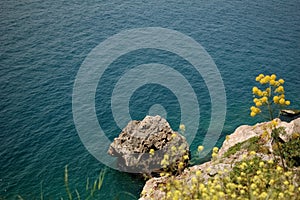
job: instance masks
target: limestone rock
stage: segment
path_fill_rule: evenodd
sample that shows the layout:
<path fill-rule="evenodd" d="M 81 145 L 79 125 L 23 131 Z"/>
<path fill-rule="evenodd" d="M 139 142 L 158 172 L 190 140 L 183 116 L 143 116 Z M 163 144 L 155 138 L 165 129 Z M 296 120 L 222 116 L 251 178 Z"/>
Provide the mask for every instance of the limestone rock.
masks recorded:
<path fill-rule="evenodd" d="M 117 164 L 120 170 L 133 173 L 144 173 L 154 175 L 162 171 L 163 167 L 160 162 L 164 159 L 164 155 L 168 155 L 167 160 L 168 167 L 170 166 L 174 167 L 178 164 L 179 160 L 182 160 L 183 156 L 189 154 L 189 146 L 184 136 L 180 135 L 179 133 L 172 130 L 168 122 L 160 116 L 147 116 L 141 121 L 136 121 L 136 120 L 129 122 L 127 126 L 123 129 L 118 138 L 115 138 L 108 150 L 108 154 L 117 157 Z"/>
<path fill-rule="evenodd" d="M 218 159 L 204 163 L 200 165 L 196 165 L 185 169 L 179 176 L 173 177 L 167 177 L 153 178 L 147 181 L 142 191 L 140 200 L 162 199 L 166 196 L 165 192 L 159 189 L 159 184 L 165 185 L 170 181 L 179 180 L 183 180 L 186 184 L 191 186 L 191 181 L 192 177 L 196 176 L 196 171 L 201 171 L 201 179 L 202 177 L 205 183 L 209 178 L 214 176 L 220 171 L 224 172 L 224 176 L 227 176 L 228 174 L 236 164 L 238 162 L 242 161 L 245 157 L 249 157 L 251 156 L 247 149 L 242 149 L 233 154 L 228 157 L 223 157 L 224 153 L 228 151 L 229 148 L 239 143 L 246 141 L 255 136 L 259 136 L 267 130 L 270 135 L 271 126 L 271 122 L 265 122 L 250 126 L 244 125 L 237 128 L 233 134 L 229 135 L 229 139 L 224 142 L 218 153 Z M 286 134 L 284 135 L 280 135 L 281 139 L 286 142 L 291 139 L 294 133 L 300 133 L 300 118 L 294 120 L 289 123 L 281 121 L 280 119 L 275 119 L 278 123 L 277 127 L 284 127 Z M 274 155 L 261 153 L 256 153 L 255 155 L 266 161 L 272 159 L 274 159 Z"/>
<path fill-rule="evenodd" d="M 227 152 L 229 148 L 237 144 L 245 141 L 253 137 L 262 135 L 266 131 L 270 136 L 271 132 L 271 128 L 272 126 L 271 122 L 262 122 L 264 123 L 259 123 L 253 126 L 243 125 L 239 127 L 230 135 L 229 134 L 229 139 L 225 140 L 222 146 L 219 151 L 219 156 L 223 156 L 225 152 Z M 298 118 L 290 122 L 290 123 L 282 121 L 279 118 L 275 119 L 278 123 L 277 127 L 284 127 L 286 134 L 282 135 L 280 135 L 280 138 L 285 142 L 286 142 L 291 138 L 293 133 L 300 133 L 300 118 Z"/>

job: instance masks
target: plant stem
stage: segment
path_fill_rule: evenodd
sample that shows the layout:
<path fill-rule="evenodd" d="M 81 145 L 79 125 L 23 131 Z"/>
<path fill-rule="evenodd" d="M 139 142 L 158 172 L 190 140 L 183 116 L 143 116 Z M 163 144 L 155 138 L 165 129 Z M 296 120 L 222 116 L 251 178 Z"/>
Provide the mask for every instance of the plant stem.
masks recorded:
<path fill-rule="evenodd" d="M 268 108 L 270 116 L 270 120 L 273 120 L 274 119 L 272 110 L 271 105 L 268 100 L 267 102 Z"/>
<path fill-rule="evenodd" d="M 68 173 L 67 164 L 65 167 L 65 174 L 64 178 L 66 190 L 67 194 L 68 194 L 69 200 L 72 200 L 72 195 L 69 188 L 68 181 Z"/>

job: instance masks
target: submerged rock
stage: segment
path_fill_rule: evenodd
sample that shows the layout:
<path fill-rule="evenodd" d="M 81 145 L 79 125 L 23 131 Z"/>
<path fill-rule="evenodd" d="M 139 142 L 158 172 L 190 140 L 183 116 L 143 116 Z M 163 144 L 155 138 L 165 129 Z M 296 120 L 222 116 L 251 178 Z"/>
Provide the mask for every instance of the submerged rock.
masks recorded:
<path fill-rule="evenodd" d="M 109 147 L 108 154 L 118 158 L 117 161 L 118 168 L 123 171 L 134 173 L 142 173 L 155 175 L 165 170 L 164 167 L 171 169 L 169 170 L 177 169 L 178 162 L 185 160 L 184 165 L 187 165 L 189 150 L 189 146 L 184 136 L 180 135 L 179 133 L 172 130 L 168 122 L 163 118 L 159 116 L 147 116 L 141 121 L 136 121 L 136 120 L 129 122 L 127 126 L 123 129 L 118 138 L 117 136 Z"/>

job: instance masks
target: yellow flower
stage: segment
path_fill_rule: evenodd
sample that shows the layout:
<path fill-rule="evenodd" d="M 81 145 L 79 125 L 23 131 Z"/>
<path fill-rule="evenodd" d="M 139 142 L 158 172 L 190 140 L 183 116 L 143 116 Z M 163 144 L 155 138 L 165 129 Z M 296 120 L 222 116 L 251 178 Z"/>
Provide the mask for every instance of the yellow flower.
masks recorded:
<path fill-rule="evenodd" d="M 185 125 L 184 124 L 180 124 L 179 128 L 181 131 L 185 131 Z"/>
<path fill-rule="evenodd" d="M 173 138 L 177 137 L 177 135 L 178 134 L 174 133 L 172 135 Z"/>
<path fill-rule="evenodd" d="M 275 92 L 280 93 L 284 93 L 284 87 L 283 86 L 279 86 L 276 90 L 275 88 Z"/>
<path fill-rule="evenodd" d="M 265 192 L 262 192 L 259 197 L 263 199 L 264 199 L 269 195 Z"/>
<path fill-rule="evenodd" d="M 154 149 L 150 149 L 149 154 L 154 155 L 155 151 Z"/>
<path fill-rule="evenodd" d="M 199 177 L 201 176 L 202 172 L 199 170 L 196 171 L 196 176 Z"/>
<path fill-rule="evenodd" d="M 183 158 L 184 160 L 188 160 L 189 158 L 189 156 L 188 155 L 184 155 Z"/>
<path fill-rule="evenodd" d="M 266 90 L 267 91 L 263 91 L 262 94 L 264 97 L 265 97 L 269 96 L 269 92 Z"/>
<path fill-rule="evenodd" d="M 272 122 L 271 122 L 274 127 L 276 127 L 278 124 L 278 122 L 274 119 L 273 118 Z"/>
<path fill-rule="evenodd" d="M 270 80 L 275 80 L 276 79 L 276 75 L 274 74 L 272 74 L 270 78 L 272 79 Z"/>
<path fill-rule="evenodd" d="M 177 148 L 174 146 L 172 146 L 171 149 L 173 152 L 177 151 Z"/>
<path fill-rule="evenodd" d="M 239 168 L 243 170 L 248 166 L 244 161 L 242 164 L 240 164 Z"/>
<path fill-rule="evenodd" d="M 237 197 L 235 193 L 234 193 L 230 196 L 234 199 Z"/>
<path fill-rule="evenodd" d="M 293 185 L 289 185 L 289 192 L 292 193 L 294 192 L 295 186 Z"/>
<path fill-rule="evenodd" d="M 250 109 L 251 111 L 250 116 L 254 117 L 257 113 L 257 108 L 253 106 L 252 105 Z"/>
<path fill-rule="evenodd" d="M 283 174 L 288 177 L 291 176 L 292 176 L 293 173 L 290 171 L 286 172 Z"/>
<path fill-rule="evenodd" d="M 284 80 L 283 79 L 279 79 L 278 81 L 280 84 L 284 84 Z"/>
<path fill-rule="evenodd" d="M 259 170 L 255 173 L 258 175 L 262 174 L 261 173 L 261 171 Z"/>
<path fill-rule="evenodd" d="M 275 179 L 271 179 L 269 182 L 269 185 L 273 185 L 275 181 L 273 180 Z"/>
<path fill-rule="evenodd" d="M 282 105 L 286 104 L 285 103 L 285 98 L 284 100 L 283 98 L 279 100 L 279 103 Z"/>
<path fill-rule="evenodd" d="M 253 183 L 252 183 L 250 187 L 251 187 L 251 189 L 255 190 L 257 187 L 257 185 Z"/>
<path fill-rule="evenodd" d="M 285 184 L 283 185 L 289 185 L 289 182 L 287 181 L 282 182 Z"/>
<path fill-rule="evenodd" d="M 257 94 L 259 90 L 257 87 L 253 87 L 252 90 L 253 94 Z"/>
<path fill-rule="evenodd" d="M 205 186 L 202 182 L 199 186 L 199 190 L 202 191 L 205 187 Z"/>
<path fill-rule="evenodd" d="M 165 160 L 169 160 L 169 155 L 168 154 L 164 154 L 164 158 Z"/>
<path fill-rule="evenodd" d="M 268 139 L 269 137 L 269 133 L 266 131 L 264 131 L 261 136 L 262 139 Z"/>
<path fill-rule="evenodd" d="M 259 107 L 262 106 L 262 102 L 259 101 L 255 103 L 255 106 Z"/>
<path fill-rule="evenodd" d="M 193 184 L 197 184 L 198 182 L 197 178 L 196 177 L 192 177 L 191 181 L 192 181 Z"/>
<path fill-rule="evenodd" d="M 268 74 L 266 77 L 265 75 L 265 79 L 264 77 L 266 83 L 268 83 L 271 79 L 271 78 Z"/>
<path fill-rule="evenodd" d="M 270 80 L 270 85 L 274 86 L 275 84 L 276 86 L 276 81 L 274 80 Z"/>
<path fill-rule="evenodd" d="M 285 101 L 285 103 L 287 106 L 290 105 L 290 101 Z"/>
<path fill-rule="evenodd" d="M 265 96 L 261 98 L 261 102 L 264 103 L 266 103 L 268 100 L 269 99 Z"/>
<path fill-rule="evenodd" d="M 255 155 L 257 153 L 255 151 L 251 151 L 250 154 L 251 155 Z"/>
<path fill-rule="evenodd" d="M 184 163 L 183 162 L 179 162 L 178 167 L 179 169 L 183 169 L 184 167 Z"/>
<path fill-rule="evenodd" d="M 259 101 L 259 99 L 255 98 L 253 100 L 254 104 L 255 103 Z"/>
<path fill-rule="evenodd" d="M 200 145 L 199 147 L 198 145 L 198 152 L 199 152 L 203 151 L 204 147 Z"/>
<path fill-rule="evenodd" d="M 259 165 L 259 167 L 263 167 L 264 166 L 264 162 L 260 162 Z"/>
<path fill-rule="evenodd" d="M 223 198 L 225 195 L 225 193 L 221 191 L 220 193 L 219 191 L 219 197 Z"/>
<path fill-rule="evenodd" d="M 214 152 L 212 154 L 212 158 L 216 158 L 218 154 Z"/>
<path fill-rule="evenodd" d="M 279 97 L 278 96 L 274 96 L 273 99 L 274 103 L 277 104 L 279 103 Z"/>
<path fill-rule="evenodd" d="M 263 92 L 260 90 L 258 90 L 257 95 L 259 96 L 263 96 Z"/>
<path fill-rule="evenodd" d="M 260 113 L 262 111 L 258 108 L 256 108 L 255 111 L 256 113 Z"/>
<path fill-rule="evenodd" d="M 261 84 L 265 84 L 266 82 L 264 78 L 263 78 L 258 82 Z"/>
<path fill-rule="evenodd" d="M 284 195 L 281 191 L 278 196 L 281 198 L 285 197 L 284 196 Z"/>
<path fill-rule="evenodd" d="M 161 165 L 164 167 L 168 166 L 169 165 L 169 161 L 168 161 L 164 159 L 161 161 Z"/>
<path fill-rule="evenodd" d="M 217 148 L 219 147 L 214 147 L 213 150 L 214 153 L 217 153 L 219 149 Z"/>
<path fill-rule="evenodd" d="M 230 136 L 228 135 L 226 135 L 226 139 L 224 140 L 228 141 L 230 138 Z"/>
<path fill-rule="evenodd" d="M 256 78 L 255 80 L 258 82 L 263 78 L 264 78 L 264 75 L 263 74 L 259 74 Z"/>
<path fill-rule="evenodd" d="M 278 172 L 282 172 L 282 168 L 279 166 L 277 166 L 276 169 Z"/>
<path fill-rule="evenodd" d="M 268 162 L 268 164 L 274 164 L 273 158 L 272 160 L 271 158 Z"/>

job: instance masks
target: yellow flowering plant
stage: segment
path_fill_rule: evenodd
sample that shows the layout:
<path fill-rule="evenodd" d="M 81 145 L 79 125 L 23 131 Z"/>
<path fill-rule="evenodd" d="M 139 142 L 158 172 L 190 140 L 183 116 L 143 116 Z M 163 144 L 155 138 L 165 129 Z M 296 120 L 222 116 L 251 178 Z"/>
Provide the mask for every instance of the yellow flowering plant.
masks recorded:
<path fill-rule="evenodd" d="M 285 149 L 283 149 L 284 144 L 280 138 L 280 134 L 281 135 L 287 134 L 286 133 L 283 127 L 278 126 L 278 122 L 275 118 L 279 116 L 280 110 L 285 107 L 290 105 L 290 101 L 286 100 L 285 93 L 284 85 L 285 81 L 280 78 L 278 80 L 276 74 L 269 75 L 259 74 L 255 80 L 261 85 L 263 89 L 259 89 L 259 88 L 255 86 L 252 88 L 253 98 L 253 102 L 255 105 L 250 107 L 251 113 L 250 111 L 250 116 L 255 117 L 258 113 L 263 115 L 262 110 L 265 105 L 269 113 L 269 117 L 264 116 L 272 121 L 271 124 L 271 133 L 273 148 L 274 153 L 279 155 L 284 170 L 288 170 L 286 164 L 284 161 L 288 154 Z M 269 136 L 268 135 L 267 131 L 265 135 Z M 276 110 L 278 114 L 276 116 Z"/>
<path fill-rule="evenodd" d="M 297 182 L 299 182 L 299 172 L 290 170 L 284 172 L 282 167 L 272 160 L 267 161 L 256 155 L 256 152 L 252 151 L 246 156 L 246 158 L 236 163 L 231 171 L 223 170 L 219 170 L 213 176 L 209 176 L 205 181 L 204 176 L 208 171 L 204 171 L 198 170 L 191 172 L 189 176 L 178 178 L 174 176 L 169 177 L 168 181 L 162 181 L 157 185 L 161 192 L 161 199 L 166 200 L 196 200 L 201 199 L 206 200 L 225 200 L 229 199 L 238 200 L 242 199 L 249 200 L 254 200 L 277 199 L 282 200 L 286 199 L 297 200 L 300 194 L 300 188 Z"/>
<path fill-rule="evenodd" d="M 262 89 L 260 89 L 256 86 L 255 85 L 252 89 L 253 97 L 253 102 L 255 105 L 250 107 L 250 116 L 253 117 L 257 115 L 258 114 L 262 114 L 262 110 L 263 106 L 266 106 L 269 113 L 269 117 L 266 117 L 271 120 L 279 116 L 279 110 L 286 106 L 290 106 L 290 101 L 285 99 L 285 90 L 283 84 L 286 82 L 282 79 L 277 79 L 277 77 L 275 74 L 269 75 L 259 74 L 256 78 L 255 80 L 262 86 Z M 276 117 L 275 112 L 278 111 L 278 115 Z"/>

